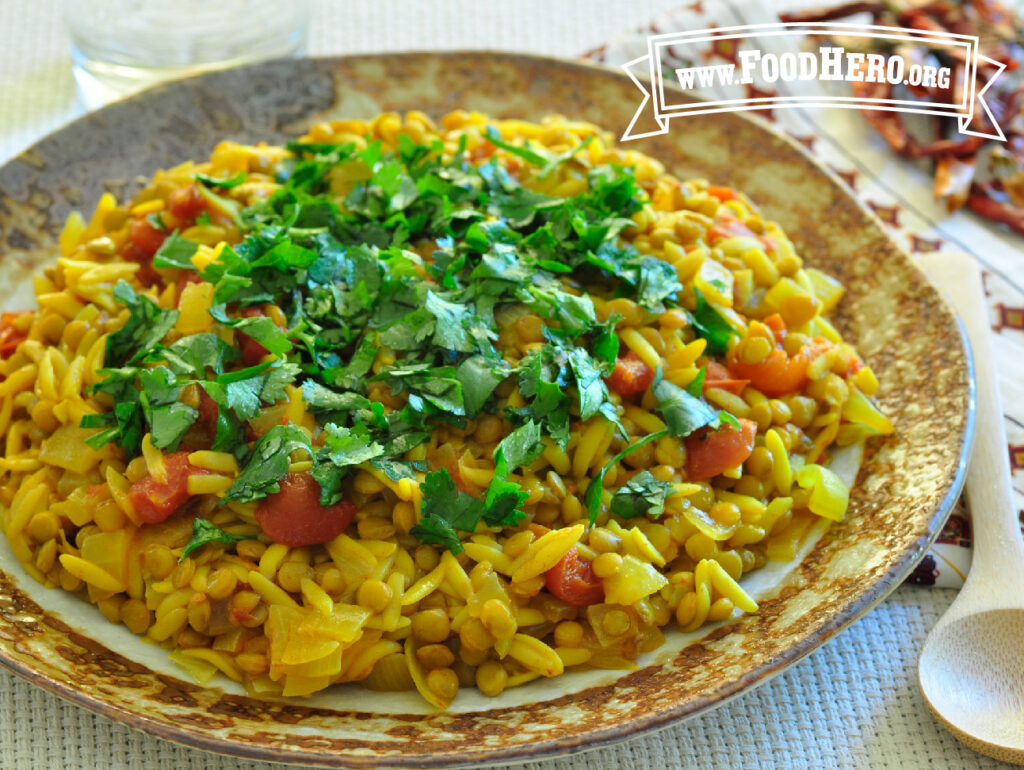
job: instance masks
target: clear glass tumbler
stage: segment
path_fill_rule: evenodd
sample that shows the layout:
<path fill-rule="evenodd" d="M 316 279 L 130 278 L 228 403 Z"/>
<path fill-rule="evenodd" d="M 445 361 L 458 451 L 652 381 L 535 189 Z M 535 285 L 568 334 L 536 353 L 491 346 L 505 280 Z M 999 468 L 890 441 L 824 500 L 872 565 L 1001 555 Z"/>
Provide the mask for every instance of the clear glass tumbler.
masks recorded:
<path fill-rule="evenodd" d="M 164 79 L 266 59 L 302 54 L 305 50 L 309 19 L 309 0 L 63 0 L 63 13 L 71 38 L 75 78 L 83 103 L 91 109 Z"/>

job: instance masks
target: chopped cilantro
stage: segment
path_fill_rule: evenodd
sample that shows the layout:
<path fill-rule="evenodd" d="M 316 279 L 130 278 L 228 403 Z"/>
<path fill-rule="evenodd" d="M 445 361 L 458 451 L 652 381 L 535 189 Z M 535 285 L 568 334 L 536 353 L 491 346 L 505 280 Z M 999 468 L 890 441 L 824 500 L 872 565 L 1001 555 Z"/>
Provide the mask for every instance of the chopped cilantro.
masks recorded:
<path fill-rule="evenodd" d="M 205 186 L 214 188 L 229 189 L 236 187 L 244 183 L 247 177 L 247 173 L 243 171 L 227 178 L 216 178 L 200 173 L 195 173 L 194 178 Z"/>
<path fill-rule="evenodd" d="M 280 188 L 243 211 L 234 199 L 217 194 L 245 183 L 244 172 L 224 179 L 197 173 L 198 191 L 217 211 L 232 215 L 244 238 L 197 271 L 213 288 L 212 329 L 166 341 L 179 316 L 121 281 L 113 295 L 129 312 L 126 324 L 108 337 L 103 380 L 93 388 L 114 403 L 109 413 L 85 416 L 81 425 L 96 429 L 90 447 L 116 441 L 130 457 L 138 454 L 147 431 L 158 448 L 174 449 L 201 417 L 193 399 L 198 387 L 214 450 L 233 452 L 243 466 L 225 499 L 252 502 L 278 490 L 293 451 L 309 454 L 325 506 L 344 497 L 354 467 L 375 468 L 392 480 L 421 477 L 427 466 L 404 459 L 442 424 L 462 429 L 483 413 L 493 414 L 514 385 L 522 402 L 497 414 L 517 427 L 494 447 L 496 473 L 479 500 L 459 492 L 446 470 L 425 474 L 422 519 L 412 534 L 459 551 L 461 534 L 480 526 L 510 527 L 522 518 L 527 492 L 509 476 L 536 459 L 550 439 L 565 449 L 573 423 L 600 415 L 622 429 L 616 399 L 605 383 L 619 354 L 618 315 L 601 321 L 587 288 L 597 283 L 655 313 L 676 302 L 682 288 L 673 266 L 619 239 L 646 196 L 629 168 L 591 162 L 581 154 L 593 137 L 564 152 L 506 142 L 493 126 L 485 132 L 489 142 L 533 166 L 542 180 L 567 164 L 586 176 L 583 192 L 561 198 L 526 189 L 494 158 L 477 166 L 467 158 L 465 142 L 449 157 L 441 143 L 417 144 L 403 135 L 389 152 L 378 141 L 358 146 L 295 141 L 274 172 Z M 717 427 L 732 419 L 701 401 L 700 375 L 688 391 L 659 379 L 653 389 L 670 435 L 683 436 L 705 425 Z M 306 432 L 291 424 L 271 426 L 250 449 L 245 435 L 265 415 L 264 408 L 287 399 L 291 385 L 301 383 L 302 401 L 318 422 L 315 447 Z M 503 313 L 516 304 L 544 320 L 543 338 L 509 354 Z M 153 264 L 195 272 L 192 259 L 200 246 L 174 231 L 164 240 Z M 713 350 L 729 343 L 729 324 L 700 295 L 693 325 Z M 656 507 L 658 487 L 639 474 L 614 499 Z M 590 484 L 586 500 L 592 521 L 597 509 L 606 466 Z M 274 304 L 288 321 L 250 314 L 244 308 Z M 271 356 L 252 366 L 244 338 L 261 345 Z M 655 433 L 625 448 L 618 459 L 657 437 Z"/>
<path fill-rule="evenodd" d="M 257 441 L 253 449 L 251 459 L 241 471 L 235 481 L 225 494 L 224 501 L 250 502 L 280 491 L 279 481 L 286 475 L 292 452 L 302 449 L 312 456 L 313 452 L 308 436 L 294 424 L 275 425 Z"/>
<path fill-rule="evenodd" d="M 420 486 L 423 496 L 422 516 L 420 522 L 411 528 L 410 532 L 422 542 L 441 545 L 457 554 L 464 550 L 456 531 L 473 532 L 487 509 L 483 502 L 458 490 L 448 471 L 443 469 L 427 474 Z"/>
<path fill-rule="evenodd" d="M 665 420 L 670 435 L 677 437 L 686 437 L 698 429 L 714 422 L 718 413 L 704 401 L 691 395 L 685 390 L 657 376 L 650 390 L 658 401 L 657 408 Z"/>
<path fill-rule="evenodd" d="M 707 349 L 709 353 L 717 355 L 725 354 L 728 350 L 729 343 L 735 333 L 729 324 L 703 296 L 699 289 L 694 287 L 696 299 L 696 308 L 693 315 L 693 326 L 699 336 L 707 340 Z"/>
<path fill-rule="evenodd" d="M 544 447 L 541 441 L 541 426 L 530 419 L 527 423 L 513 431 L 500 442 L 494 452 L 496 467 L 495 474 L 502 478 L 507 478 L 510 472 L 518 467 L 528 465 L 538 458 L 543 451 Z"/>
<path fill-rule="evenodd" d="M 646 515 L 656 518 L 663 514 L 665 501 L 670 485 L 666 482 L 658 480 L 650 471 L 645 470 L 636 474 L 613 494 L 610 507 L 611 513 L 622 518 L 631 518 Z"/>
<path fill-rule="evenodd" d="M 193 520 L 193 532 L 190 540 L 185 546 L 179 560 L 179 564 L 196 549 L 213 542 L 219 542 L 225 544 L 229 544 L 247 539 L 247 537 L 226 532 L 207 520 L 198 517 Z"/>
<path fill-rule="evenodd" d="M 120 280 L 115 286 L 113 292 L 115 298 L 129 309 L 130 315 L 125 325 L 107 337 L 104 362 L 106 366 L 121 366 L 140 357 L 161 341 L 175 324 L 179 314 L 177 310 L 164 310 L 146 295 L 137 294 L 126 281 Z"/>
<path fill-rule="evenodd" d="M 608 471 L 628 455 L 645 445 L 661 438 L 669 434 L 668 430 L 662 430 L 650 434 L 627 446 L 604 465 L 597 474 L 590 481 L 584 494 L 584 504 L 588 512 L 589 525 L 593 526 L 600 510 L 601 500 L 601 493 L 603 489 L 604 478 Z"/>
<path fill-rule="evenodd" d="M 195 269 L 190 258 L 196 253 L 199 244 L 180 237 L 178 230 L 174 230 L 164 241 L 153 257 L 153 264 L 157 267 L 170 267 L 191 270 Z"/>
<path fill-rule="evenodd" d="M 538 175 L 539 179 L 545 179 L 559 167 L 570 160 L 589 145 L 594 138 L 593 134 L 587 137 L 576 146 L 562 153 L 554 153 L 540 149 L 535 150 L 529 147 L 528 143 L 523 147 L 512 145 L 503 141 L 500 133 L 492 126 L 488 126 L 486 133 L 487 139 L 493 144 L 525 160 L 540 169 Z"/>

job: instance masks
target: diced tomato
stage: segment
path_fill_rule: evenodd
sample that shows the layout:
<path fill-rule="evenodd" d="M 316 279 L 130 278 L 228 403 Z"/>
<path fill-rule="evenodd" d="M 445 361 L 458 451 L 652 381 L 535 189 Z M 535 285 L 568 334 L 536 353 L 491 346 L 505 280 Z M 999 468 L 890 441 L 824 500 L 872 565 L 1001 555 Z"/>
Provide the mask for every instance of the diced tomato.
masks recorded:
<path fill-rule="evenodd" d="M 0 359 L 4 359 L 15 351 L 18 345 L 27 338 L 27 331 L 20 331 L 14 327 L 13 323 L 15 319 L 26 314 L 28 311 L 19 311 L 15 312 L 3 312 L 0 316 Z"/>
<path fill-rule="evenodd" d="M 807 372 L 810 363 L 819 355 L 830 347 L 831 343 L 822 338 L 815 338 L 812 343 L 803 347 L 795 354 L 791 356 L 780 346 L 775 347 L 764 360 L 753 364 L 748 364 L 738 360 L 729 361 L 729 369 L 735 376 L 747 378 L 751 384 L 767 396 L 776 397 L 800 392 L 809 380 Z"/>
<path fill-rule="evenodd" d="M 753 451 L 757 428 L 756 422 L 740 418 L 740 428 L 727 427 L 717 430 L 708 428 L 693 434 L 686 439 L 687 458 L 686 463 L 687 478 L 691 481 L 705 480 L 717 475 L 744 462 Z"/>
<path fill-rule="evenodd" d="M 254 366 L 259 363 L 262 359 L 269 351 L 261 344 L 243 332 L 238 332 L 237 335 L 242 355 L 242 361 L 245 366 Z M 258 317 L 264 315 L 261 309 L 256 306 L 248 306 L 242 310 L 243 317 Z"/>
<path fill-rule="evenodd" d="M 194 221 L 207 208 L 207 200 L 202 194 L 197 184 L 191 184 L 176 190 L 169 195 L 167 201 L 167 210 L 176 217 L 190 223 Z"/>
<path fill-rule="evenodd" d="M 257 510 L 255 516 L 264 533 L 275 542 L 291 547 L 298 547 L 325 543 L 343 532 L 349 526 L 356 512 L 356 506 L 347 500 L 330 506 L 320 506 L 321 487 L 309 473 L 287 474 L 280 482 L 280 491 L 265 498 Z"/>
<path fill-rule="evenodd" d="M 592 563 L 583 559 L 574 545 L 559 562 L 545 573 L 545 584 L 550 593 L 570 605 L 580 607 L 598 603 L 604 601 L 604 589 L 602 581 L 593 572 Z"/>
<path fill-rule="evenodd" d="M 145 218 L 140 218 L 132 221 L 129 230 L 129 239 L 133 244 L 150 257 L 156 253 L 167 237 L 165 233 L 153 225 Z"/>
<path fill-rule="evenodd" d="M 736 377 L 748 379 L 752 385 L 764 394 L 771 397 L 777 397 L 801 391 L 809 379 L 807 373 L 809 364 L 819 355 L 832 347 L 832 343 L 821 337 L 814 338 L 809 345 L 805 345 L 795 354 L 789 355 L 781 345 L 788 334 L 782 318 L 776 314 L 764 319 L 764 324 L 773 330 L 776 340 L 776 345 L 764 360 L 756 363 L 746 363 L 736 358 L 730 360 L 728 366 L 730 373 Z"/>
<path fill-rule="evenodd" d="M 161 483 L 150 475 L 133 483 L 129 491 L 129 496 L 135 512 L 141 520 L 147 523 L 158 523 L 164 521 L 189 500 L 188 479 L 191 475 L 205 474 L 209 472 L 194 466 L 188 461 L 188 452 L 182 451 L 163 456 L 168 479 Z"/>
<path fill-rule="evenodd" d="M 121 256 L 125 261 L 135 262 L 140 265 L 140 269 L 136 272 L 135 277 L 143 286 L 152 286 L 158 283 L 162 278 L 152 265 L 152 254 L 148 254 L 131 241 L 122 249 Z"/>
<path fill-rule="evenodd" d="M 630 350 L 625 356 L 617 359 L 614 371 L 607 381 L 609 387 L 624 398 L 632 398 L 649 388 L 654 378 L 654 373 L 640 358 L 634 351 Z"/>
<path fill-rule="evenodd" d="M 219 410 L 215 401 L 207 393 L 202 387 L 199 387 L 199 403 L 198 407 L 199 415 L 198 422 L 205 425 L 211 441 L 215 439 L 217 430 L 217 425 L 219 414 Z"/>
<path fill-rule="evenodd" d="M 771 236 L 766 235 L 762 235 L 757 238 L 764 245 L 766 254 L 773 254 L 777 249 L 775 241 Z"/>
<path fill-rule="evenodd" d="M 781 347 L 773 348 L 764 360 L 751 364 L 745 363 L 737 359 L 730 362 L 729 367 L 733 374 L 746 377 L 757 389 L 767 396 L 776 397 L 801 391 L 808 380 L 807 369 L 809 362 L 806 347 L 793 356 L 789 356 Z"/>
<path fill-rule="evenodd" d="M 739 236 L 745 236 L 754 237 L 755 233 L 751 230 L 741 221 L 737 218 L 732 216 L 719 217 L 708 229 L 708 243 L 713 244 L 719 240 Z"/>
<path fill-rule="evenodd" d="M 706 370 L 703 385 L 704 392 L 711 388 L 717 388 L 740 396 L 745 388 L 749 383 L 748 379 L 734 379 L 727 367 L 715 361 L 709 361 L 705 366 Z"/>
<path fill-rule="evenodd" d="M 737 198 L 737 194 L 733 189 L 723 186 L 709 185 L 707 189 L 707 194 L 723 202 L 734 200 Z"/>

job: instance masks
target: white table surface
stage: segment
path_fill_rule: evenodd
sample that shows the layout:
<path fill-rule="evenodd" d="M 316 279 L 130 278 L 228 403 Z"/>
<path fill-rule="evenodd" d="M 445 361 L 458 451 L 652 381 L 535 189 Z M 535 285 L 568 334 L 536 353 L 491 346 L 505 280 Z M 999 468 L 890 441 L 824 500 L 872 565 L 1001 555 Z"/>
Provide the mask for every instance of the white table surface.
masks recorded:
<path fill-rule="evenodd" d="M 940 728 L 928 712 L 916 684 L 916 658 L 925 635 L 953 599 L 954 591 L 905 586 L 848 630 L 770 682 L 712 712 L 665 731 L 605 749 L 523 766 L 540 770 L 649 769 L 703 767 L 765 768 L 988 768 L 1005 766 L 967 750 Z M 489 48 L 574 56 L 625 30 L 642 26 L 657 14 L 678 4 L 668 0 L 529 0 L 476 2 L 468 0 L 337 2 L 314 0 L 309 50 L 313 55 L 415 49 Z M 97 767 L 157 770 L 208 768 L 268 770 L 279 765 L 247 762 L 184 748 L 148 736 L 64 702 L 4 671 L 0 671 L 0 768 L 85 770 Z M 0 0 L 0 163 L 83 111 L 76 101 L 66 34 L 61 26 L 57 0 Z"/>

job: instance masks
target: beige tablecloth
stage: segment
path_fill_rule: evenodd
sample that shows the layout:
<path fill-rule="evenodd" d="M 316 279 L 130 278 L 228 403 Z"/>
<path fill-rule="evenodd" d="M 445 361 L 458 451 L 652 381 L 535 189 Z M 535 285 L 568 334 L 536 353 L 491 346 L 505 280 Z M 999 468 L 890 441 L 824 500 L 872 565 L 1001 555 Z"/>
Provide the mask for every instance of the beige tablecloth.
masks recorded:
<path fill-rule="evenodd" d="M 539 770 L 596 770 L 600 768 L 639 768 L 646 770 L 692 767 L 785 768 L 986 768 L 1003 766 L 965 749 L 938 726 L 925 707 L 916 684 L 916 657 L 926 633 L 956 595 L 951 589 L 904 587 L 838 638 L 765 685 L 708 714 L 662 732 L 610 748 L 525 766 Z M 410 49 L 499 48 L 568 56 L 587 51 L 680 5 L 672 0 L 521 0 L 480 3 L 470 0 L 339 2 L 315 0 L 309 52 L 315 55 Z M 276 768 L 196 751 L 152 738 L 68 704 L 0 670 L 0 768 L 90 770 L 97 767 L 166 770 L 189 768 Z M 58 0 L 0 0 L 0 163 L 82 111 L 76 102 L 65 33 L 58 22 Z"/>

